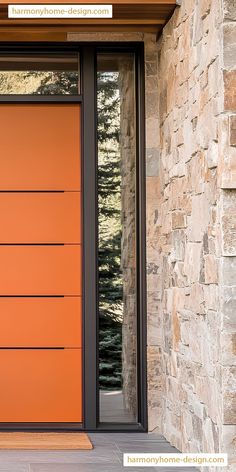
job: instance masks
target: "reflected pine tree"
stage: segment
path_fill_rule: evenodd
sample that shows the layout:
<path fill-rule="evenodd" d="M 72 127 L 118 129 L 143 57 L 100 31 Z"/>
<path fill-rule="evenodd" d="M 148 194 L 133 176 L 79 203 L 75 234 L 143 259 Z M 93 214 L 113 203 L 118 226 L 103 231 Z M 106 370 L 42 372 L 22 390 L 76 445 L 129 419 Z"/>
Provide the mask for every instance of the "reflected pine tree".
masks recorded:
<path fill-rule="evenodd" d="M 98 73 L 97 83 L 98 89 L 97 93 L 98 113 L 98 187 L 99 221 L 99 339 L 99 383 L 101 389 L 117 389 L 122 387 L 122 300 L 121 247 L 121 179 L 119 138 L 120 124 L 120 100 L 117 73 Z"/>
<path fill-rule="evenodd" d="M 79 77 L 78 72 L 48 71 L 2 71 L 0 74 L 0 94 L 21 94 L 44 95 L 55 95 L 78 94 L 78 83 Z"/>

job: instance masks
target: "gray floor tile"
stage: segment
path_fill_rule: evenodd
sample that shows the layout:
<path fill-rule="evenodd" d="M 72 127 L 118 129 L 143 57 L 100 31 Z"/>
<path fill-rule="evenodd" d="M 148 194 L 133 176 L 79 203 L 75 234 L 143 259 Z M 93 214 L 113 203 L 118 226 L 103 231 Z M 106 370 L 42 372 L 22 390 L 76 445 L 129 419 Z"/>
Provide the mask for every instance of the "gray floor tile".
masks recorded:
<path fill-rule="evenodd" d="M 198 472 L 198 469 L 196 468 L 191 468 L 169 467 L 154 467 L 155 472 Z"/>
<path fill-rule="evenodd" d="M 124 444 L 119 443 L 118 446 L 120 451 L 124 453 L 129 453 L 133 452 L 142 453 L 178 453 L 178 450 L 168 444 L 162 443 L 149 445 L 148 443 L 133 444 L 133 443 L 127 441 L 127 442 L 128 443 Z"/>
<path fill-rule="evenodd" d="M 140 467 L 133 467 L 131 468 L 123 467 L 123 453 L 127 452 L 160 453 L 179 452 L 169 444 L 163 436 L 155 434 L 137 433 L 93 433 L 89 435 L 94 447 L 92 451 L 25 451 L 0 451 L 0 472 L 130 472 L 181 472 L 180 468 L 150 467 L 146 468 Z M 183 472 L 197 472 L 198 468 L 184 468 Z"/>
<path fill-rule="evenodd" d="M 108 436 L 113 439 L 120 440 L 125 440 L 128 438 L 131 440 L 147 440 L 155 438 L 156 439 L 162 439 L 166 441 L 166 440 L 163 435 L 158 435 L 155 433 L 142 433 L 138 432 L 132 433 L 119 433 L 114 432 L 110 433 L 92 433 L 88 435 L 91 436 L 98 436 L 103 434 L 106 438 Z"/>
<path fill-rule="evenodd" d="M 1 462 L 0 465 L 0 472 L 29 472 L 29 464 L 25 463 L 26 464 L 15 462 Z"/>
<path fill-rule="evenodd" d="M 124 472 L 129 470 L 133 472 L 147 472 L 147 468 L 136 467 L 131 469 L 126 468 L 121 465 L 108 465 L 86 464 L 60 464 L 31 464 L 30 468 L 30 472 Z M 154 468 L 148 468 L 148 472 L 154 472 Z"/>
<path fill-rule="evenodd" d="M 55 463 L 51 464 L 31 464 L 30 467 L 30 472 L 77 472 L 81 471 L 82 472 L 83 468 L 84 467 L 79 464 L 68 464 Z"/>
<path fill-rule="evenodd" d="M 9 461 L 10 462 L 47 463 L 66 463 L 64 464 L 73 463 L 102 463 L 119 463 L 120 460 L 117 454 L 112 450 L 106 447 L 107 446 L 101 447 L 99 446 L 94 449 L 90 451 L 59 451 L 61 452 L 53 451 L 8 451 L 1 451 L 0 456 L 0 463 L 5 461 L 5 463 Z"/>

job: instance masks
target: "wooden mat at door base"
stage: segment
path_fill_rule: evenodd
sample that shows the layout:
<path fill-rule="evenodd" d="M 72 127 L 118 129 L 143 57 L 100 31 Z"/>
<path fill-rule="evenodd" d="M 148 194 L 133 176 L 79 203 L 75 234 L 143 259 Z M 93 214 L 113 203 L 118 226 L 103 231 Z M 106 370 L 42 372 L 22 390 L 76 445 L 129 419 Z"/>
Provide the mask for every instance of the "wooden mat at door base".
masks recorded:
<path fill-rule="evenodd" d="M 7 450 L 11 449 L 34 450 L 89 450 L 93 448 L 91 441 L 86 433 L 51 433 L 45 432 L 41 433 L 23 432 L 0 432 L 0 450 L 6 449 Z"/>

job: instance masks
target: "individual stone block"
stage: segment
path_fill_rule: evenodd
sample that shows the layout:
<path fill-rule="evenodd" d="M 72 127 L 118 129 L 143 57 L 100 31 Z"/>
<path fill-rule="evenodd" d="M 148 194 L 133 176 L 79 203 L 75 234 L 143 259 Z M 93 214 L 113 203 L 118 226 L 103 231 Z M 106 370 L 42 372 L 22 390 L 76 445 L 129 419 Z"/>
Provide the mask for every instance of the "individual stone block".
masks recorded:
<path fill-rule="evenodd" d="M 225 332 L 230 333 L 235 333 L 236 331 L 236 286 L 232 286 L 234 287 L 223 287 L 221 290 L 221 295 L 222 299 L 221 304 L 221 308 L 223 315 L 223 324 Z"/>
<path fill-rule="evenodd" d="M 236 0 L 224 0 L 223 5 L 224 3 L 224 18 L 227 20 L 236 20 Z"/>
<path fill-rule="evenodd" d="M 219 289 L 218 285 L 211 284 L 209 285 L 204 285 L 203 288 L 204 292 L 204 296 L 205 304 L 208 310 L 210 310 L 217 311 L 219 307 Z"/>
<path fill-rule="evenodd" d="M 222 227 L 222 250 L 224 256 L 236 256 L 236 210 L 235 212 L 236 204 L 236 190 L 224 190 L 222 197 L 223 202 Z"/>
<path fill-rule="evenodd" d="M 210 213 L 209 202 L 208 202 L 205 194 L 200 194 L 202 195 L 197 195 L 192 197 L 192 210 L 191 217 L 188 222 L 188 230 L 187 230 L 189 241 L 194 242 L 202 242 L 204 233 L 206 233 L 210 218 Z"/>
<path fill-rule="evenodd" d="M 232 333 L 225 333 L 223 332 L 221 336 L 221 340 L 222 358 L 222 364 L 225 366 L 236 366 L 236 332 Z"/>
<path fill-rule="evenodd" d="M 234 71 L 224 71 L 224 77 L 225 93 L 224 102 L 225 110 L 227 111 L 231 111 L 236 112 L 236 70 L 232 70 Z"/>
<path fill-rule="evenodd" d="M 230 463 L 234 462 L 234 466 L 235 468 L 236 458 L 236 425 L 223 425 L 222 435 L 222 439 L 224 450 L 228 452 L 229 458 Z M 233 468 L 232 467 L 232 472 L 233 472 Z"/>
<path fill-rule="evenodd" d="M 213 169 L 213 168 L 217 167 L 218 163 L 218 151 L 219 153 L 218 147 L 218 143 L 214 141 L 210 141 L 212 142 L 210 143 L 207 151 L 206 152 L 206 158 L 207 164 L 209 169 Z"/>
<path fill-rule="evenodd" d="M 172 213 L 172 228 L 173 230 L 177 229 L 181 229 L 186 227 L 186 215 L 184 211 L 175 211 L 173 212 Z"/>
<path fill-rule="evenodd" d="M 146 154 L 146 176 L 149 177 L 154 177 L 159 175 L 159 171 L 160 161 L 159 163 L 160 157 L 160 152 L 158 149 L 154 148 L 152 149 L 147 149 Z"/>
<path fill-rule="evenodd" d="M 185 308 L 188 310 L 192 310 L 194 313 L 199 314 L 204 314 L 205 312 L 205 303 L 204 296 L 203 285 L 198 283 L 193 283 L 195 284 L 192 284 L 188 291 L 185 301 Z"/>
<path fill-rule="evenodd" d="M 236 257 L 224 257 L 222 258 L 221 275 L 223 285 L 234 286 L 236 286 Z"/>
<path fill-rule="evenodd" d="M 236 423 L 236 367 L 230 367 L 224 370 L 223 383 L 224 394 L 223 397 L 223 406 L 224 420 L 224 424 L 235 425 Z"/>
<path fill-rule="evenodd" d="M 236 146 L 236 115 L 232 115 L 231 117 L 230 115 L 230 145 L 232 146 Z"/>
<path fill-rule="evenodd" d="M 174 261 L 182 261 L 184 260 L 185 252 L 185 247 L 186 239 L 185 232 L 182 230 L 174 230 L 171 234 L 171 260 Z"/>
<path fill-rule="evenodd" d="M 206 405 L 207 413 L 214 423 L 220 423 L 221 419 L 221 410 L 219 402 L 220 396 L 220 385 L 217 380 L 207 376 L 196 376 L 195 379 L 196 392 L 198 399 Z"/>
<path fill-rule="evenodd" d="M 199 281 L 200 271 L 201 257 L 202 245 L 199 243 L 187 243 L 186 248 L 184 263 L 184 273 L 187 277 L 189 284 L 194 283 Z"/>
<path fill-rule="evenodd" d="M 205 256 L 204 255 L 205 267 L 205 283 L 208 284 L 216 284 L 218 281 L 218 265 L 216 259 L 217 258 L 213 255 L 209 254 Z"/>
<path fill-rule="evenodd" d="M 219 453 L 220 439 L 220 435 L 219 426 L 214 423 L 211 419 L 211 418 L 207 417 L 203 423 L 203 447 L 204 453 L 212 453 L 213 450 L 215 453 Z"/>
<path fill-rule="evenodd" d="M 236 65 L 235 63 L 236 51 L 236 24 L 234 23 L 224 24 L 224 31 L 223 29 L 224 39 L 224 65 L 226 69 L 234 69 Z"/>

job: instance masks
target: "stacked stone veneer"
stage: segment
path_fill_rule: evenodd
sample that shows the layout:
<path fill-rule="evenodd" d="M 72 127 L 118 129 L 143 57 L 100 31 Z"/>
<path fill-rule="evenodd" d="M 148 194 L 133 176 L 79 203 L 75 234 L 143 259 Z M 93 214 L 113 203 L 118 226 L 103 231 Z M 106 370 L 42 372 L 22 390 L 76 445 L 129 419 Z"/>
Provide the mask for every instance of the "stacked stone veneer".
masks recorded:
<path fill-rule="evenodd" d="M 146 111 L 147 255 L 147 288 L 148 328 L 147 358 L 148 364 L 148 409 L 149 429 L 159 431 L 182 451 L 229 452 L 231 464 L 228 470 L 235 470 L 236 452 L 236 408 L 235 404 L 236 336 L 236 91 L 236 22 L 236 0 L 182 0 L 182 4 L 176 11 L 164 30 L 161 38 L 157 42 L 155 35 L 138 33 L 85 35 L 72 33 L 68 35 L 68 40 L 117 41 L 145 41 Z"/>
<path fill-rule="evenodd" d="M 236 0 L 183 0 L 181 5 L 167 25 L 157 45 L 152 40 L 146 41 L 147 178 L 147 236 L 148 258 L 148 341 L 150 430 L 157 427 L 167 438 L 182 451 L 231 452 L 231 463 L 236 449 L 236 329 L 236 105 Z"/>

